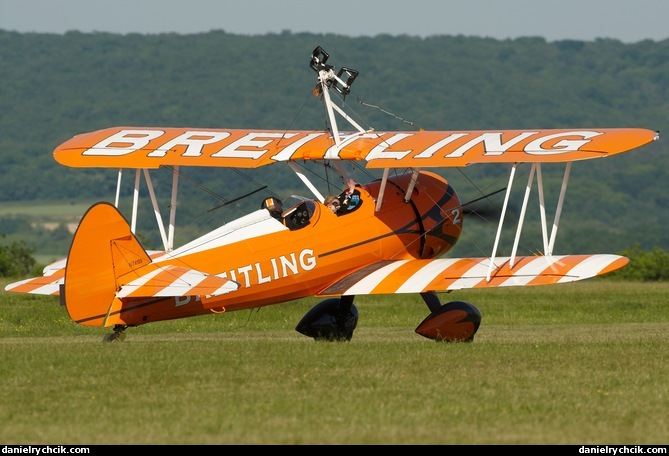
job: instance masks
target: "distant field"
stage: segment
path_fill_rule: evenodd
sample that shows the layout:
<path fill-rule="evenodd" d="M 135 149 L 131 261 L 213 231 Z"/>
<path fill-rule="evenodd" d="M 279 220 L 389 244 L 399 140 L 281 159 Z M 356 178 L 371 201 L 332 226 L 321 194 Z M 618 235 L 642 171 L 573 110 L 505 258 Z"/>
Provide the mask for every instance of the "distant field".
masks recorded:
<path fill-rule="evenodd" d="M 81 217 L 93 202 L 77 202 L 67 203 L 45 202 L 32 202 L 28 204 L 24 202 L 20 203 L 8 202 L 0 202 L 0 216 L 13 215 L 24 215 L 40 217 Z"/>
<path fill-rule="evenodd" d="M 67 203 L 43 202 L 16 203 L 12 202 L 0 202 L 0 218 L 26 217 L 32 229 L 28 230 L 15 230 L 5 233 L 0 233 L 2 243 L 9 243 L 19 241 L 23 241 L 32 246 L 37 246 L 33 256 L 38 263 L 45 265 L 56 259 L 66 256 L 71 239 L 65 239 L 49 234 L 61 226 L 65 227 L 70 235 L 74 233 L 82 216 L 88 210 L 92 203 L 80 201 Z"/>
<path fill-rule="evenodd" d="M 128 329 L 124 343 L 101 343 L 109 329 L 82 327 L 72 323 L 56 298 L 0 292 L 0 441 L 6 444 L 611 444 L 662 444 L 669 442 L 669 283 L 619 283 L 594 279 L 586 282 L 553 286 L 454 292 L 443 300 L 464 299 L 479 306 L 484 318 L 474 343 L 442 344 L 422 338 L 413 330 L 429 312 L 419 297 L 412 295 L 355 298 L 361 317 L 352 341 L 339 343 L 315 342 L 294 331 L 295 324 L 316 300 L 304 300 L 261 309 L 158 323 Z"/>

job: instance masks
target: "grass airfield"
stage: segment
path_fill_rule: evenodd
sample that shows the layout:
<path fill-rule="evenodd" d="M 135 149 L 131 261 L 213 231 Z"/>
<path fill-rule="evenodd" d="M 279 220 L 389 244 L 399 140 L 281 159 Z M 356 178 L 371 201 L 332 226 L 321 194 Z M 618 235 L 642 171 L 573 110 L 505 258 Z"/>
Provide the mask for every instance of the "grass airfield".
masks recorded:
<path fill-rule="evenodd" d="M 0 440 L 5 444 L 570 444 L 666 445 L 669 439 L 669 283 L 635 283 L 595 280 L 554 286 L 460 291 L 441 295 L 443 301 L 462 299 L 477 305 L 484 319 L 473 343 L 436 343 L 413 332 L 429 311 L 418 295 L 367 296 L 355 298 L 361 316 L 351 342 L 316 342 L 296 332 L 293 327 L 317 300 L 309 299 L 261 309 L 163 322 L 128 329 L 125 342 L 101 343 L 110 328 L 89 328 L 74 324 L 56 298 L 0 292 L 0 382 Z"/>

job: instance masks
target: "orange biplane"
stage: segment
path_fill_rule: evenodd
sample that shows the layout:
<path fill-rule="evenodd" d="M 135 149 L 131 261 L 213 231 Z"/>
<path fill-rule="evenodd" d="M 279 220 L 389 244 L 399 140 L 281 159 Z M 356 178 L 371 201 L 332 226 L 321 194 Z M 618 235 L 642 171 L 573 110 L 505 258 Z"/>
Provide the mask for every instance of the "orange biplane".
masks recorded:
<path fill-rule="evenodd" d="M 323 101 L 328 128 L 323 131 L 286 131 L 135 127 L 115 127 L 76 136 L 54 149 L 55 161 L 69 167 L 99 167 L 136 170 L 136 189 L 142 171 L 148 186 L 165 248 L 160 251 L 146 251 L 135 234 L 138 198 L 134 199 L 131 223 L 118 211 L 118 191 L 115 204 L 103 202 L 91 206 L 78 225 L 67 258 L 46 266 L 43 276 L 9 284 L 6 291 L 59 296 L 72 320 L 82 325 L 113 328 L 104 341 L 123 340 L 127 328 L 158 321 L 268 306 L 311 296 L 324 297 L 296 326 L 298 332 L 315 339 L 350 340 L 358 321 L 355 295 L 417 293 L 431 312 L 416 328 L 417 334 L 439 341 L 472 341 L 481 323 L 481 312 L 467 301 L 440 302 L 437 293 L 469 288 L 545 285 L 576 281 L 611 272 L 627 264 L 628 258 L 611 254 L 553 255 L 554 243 L 571 162 L 611 156 L 644 146 L 658 139 L 657 131 L 635 128 L 462 131 L 378 131 L 362 129 L 332 97 L 348 95 L 359 72 L 343 67 L 337 72 L 327 62 L 329 55 L 319 46 L 311 54 L 310 65 L 319 79 L 313 93 Z M 177 247 L 173 246 L 178 168 L 187 166 L 257 168 L 285 161 L 313 194 L 295 199 L 293 204 L 267 197 L 261 208 L 229 222 L 196 239 Z M 459 167 L 484 163 L 509 163 L 512 169 L 490 256 L 465 258 L 445 258 L 462 233 L 464 208 L 453 186 L 430 168 Z M 326 163 L 335 167 L 345 183 L 350 179 L 341 163 L 348 160 L 363 163 L 367 169 L 377 169 L 383 176 L 368 183 L 358 183 L 341 193 L 333 206 L 324 205 L 324 196 L 296 164 L 303 162 Z M 514 174 L 521 162 L 531 166 L 512 250 L 506 257 L 497 252 Z M 523 256 L 516 254 L 528 199 L 535 175 L 539 192 L 543 241 L 542 255 Z M 547 230 L 541 175 L 541 163 L 565 163 L 566 168 L 551 231 Z M 148 170 L 171 166 L 175 170 L 168 230 L 163 225 Z M 345 120 L 352 128 L 348 131 L 340 130 L 336 120 Z"/>

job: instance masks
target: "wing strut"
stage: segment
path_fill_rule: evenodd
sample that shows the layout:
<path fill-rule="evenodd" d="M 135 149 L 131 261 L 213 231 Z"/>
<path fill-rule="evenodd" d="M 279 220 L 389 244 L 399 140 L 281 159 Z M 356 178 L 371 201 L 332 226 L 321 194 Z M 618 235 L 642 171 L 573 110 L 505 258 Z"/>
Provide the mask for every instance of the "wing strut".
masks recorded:
<path fill-rule="evenodd" d="M 118 172 L 117 184 L 117 188 L 115 196 L 115 206 L 118 210 L 119 206 L 120 192 L 123 170 L 121 167 Z"/>
<path fill-rule="evenodd" d="M 389 168 L 385 168 L 383 172 L 382 181 L 380 187 L 376 205 L 376 211 L 378 212 L 381 208 L 385 190 L 387 183 L 388 176 L 389 172 Z"/>
<path fill-rule="evenodd" d="M 500 217 L 498 227 L 490 260 L 488 271 L 486 277 L 487 282 L 489 282 L 491 278 L 491 271 L 492 271 L 497 249 L 499 241 L 501 236 L 501 232 L 511 190 L 515 173 L 517 167 L 517 163 L 514 163 L 510 173 L 509 181 L 506 192 L 504 200 L 503 207 Z"/>
<path fill-rule="evenodd" d="M 571 166 L 572 162 L 567 162 L 560 192 L 558 205 L 556 211 L 555 217 L 551 232 L 551 236 L 550 243 L 547 250 L 546 248 L 547 255 L 552 255 L 554 245 L 557 232 L 565 195 L 570 173 Z"/>
<path fill-rule="evenodd" d="M 404 202 L 407 203 L 411 199 L 411 195 L 412 193 L 418 178 L 419 173 L 419 169 L 414 169 L 412 173 L 412 174 L 409 186 L 406 191 Z"/>
<path fill-rule="evenodd" d="M 526 188 L 518 224 L 511 257 L 510 258 L 510 268 L 513 268 L 514 265 L 523 224 L 528 203 L 535 172 L 539 172 L 540 174 L 540 165 L 537 170 L 537 165 L 536 163 L 532 165 Z M 540 206 L 542 213 L 544 213 L 543 204 L 543 193 L 541 185 L 539 189 L 541 202 Z"/>
<path fill-rule="evenodd" d="M 312 192 L 319 200 L 320 202 L 324 202 L 324 197 L 304 174 L 297 167 L 292 161 L 288 161 L 288 164 L 295 173 Z"/>
<path fill-rule="evenodd" d="M 139 199 L 139 188 L 141 176 L 141 169 L 138 168 L 135 173 L 135 181 L 133 193 L 133 200 L 132 219 L 131 230 L 134 235 L 136 232 L 137 218 Z"/>
<path fill-rule="evenodd" d="M 551 231 L 549 240 L 546 217 L 543 183 L 541 171 L 541 163 L 533 163 L 529 174 L 522 206 L 521 210 L 511 255 L 508 260 L 510 269 L 514 267 L 520 238 L 526 214 L 527 207 L 535 172 L 537 175 L 537 183 L 539 198 L 539 204 L 544 251 L 544 256 L 552 256 L 560 218 L 564 203 L 564 199 L 569 179 L 571 167 L 571 162 L 567 162 L 566 165 Z M 486 281 L 490 283 L 492 270 L 495 266 L 495 259 L 500 238 L 503 224 L 515 173 L 517 166 L 516 162 L 511 170 L 502 210 L 486 277 Z"/>
<path fill-rule="evenodd" d="M 150 196 L 154 211 L 157 223 L 163 243 L 165 250 L 170 250 L 168 244 L 164 226 L 155 194 L 151 179 L 149 173 L 148 169 L 144 169 L 144 174 Z"/>
<path fill-rule="evenodd" d="M 168 234 L 166 235 L 165 227 L 162 218 L 148 169 L 142 169 L 138 168 L 136 171 L 133 193 L 133 197 L 131 231 L 134 235 L 136 233 L 139 199 L 139 190 L 141 178 L 141 171 L 143 171 L 152 203 L 157 223 L 165 251 L 173 250 L 174 242 L 175 223 L 177 203 L 178 175 L 178 166 L 173 171 L 172 188 Z M 123 170 L 119 169 L 116 194 L 114 205 L 118 210 L 119 206 L 120 193 Z"/>
<path fill-rule="evenodd" d="M 172 250 L 174 247 L 175 221 L 177 204 L 177 198 L 178 178 L 179 168 L 177 165 L 173 170 L 172 189 L 170 209 L 170 216 L 168 232 L 168 242 L 166 246 L 166 250 Z"/>

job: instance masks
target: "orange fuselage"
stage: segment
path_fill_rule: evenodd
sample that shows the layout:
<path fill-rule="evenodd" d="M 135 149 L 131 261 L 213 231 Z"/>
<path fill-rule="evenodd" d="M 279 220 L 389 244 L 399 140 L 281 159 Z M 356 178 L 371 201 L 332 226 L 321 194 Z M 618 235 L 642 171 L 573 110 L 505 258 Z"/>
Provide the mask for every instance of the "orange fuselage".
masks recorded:
<path fill-rule="evenodd" d="M 275 304 L 320 294 L 330 284 L 343 280 L 357 270 L 384 260 L 425 259 L 441 256 L 454 246 L 462 230 L 461 204 L 454 190 L 441 176 L 428 172 L 420 172 L 409 202 L 404 201 L 405 193 L 410 184 L 411 174 L 404 174 L 388 180 L 380 211 L 376 209 L 381 183 L 377 181 L 359 187 L 361 202 L 357 210 L 339 216 L 319 202 L 310 201 L 308 222 L 302 227 L 290 229 L 281 221 L 270 217 L 264 209 L 227 224 L 211 233 L 154 259 L 155 264 L 185 266 L 210 274 L 224 275 L 239 284 L 237 291 L 214 297 L 205 296 L 128 299 L 115 298 L 114 309 L 106 319 L 105 326 L 120 325 L 134 326 L 156 321 L 174 319 L 215 312 L 233 311 Z M 100 326 L 100 322 L 90 321 L 92 325 Z"/>

